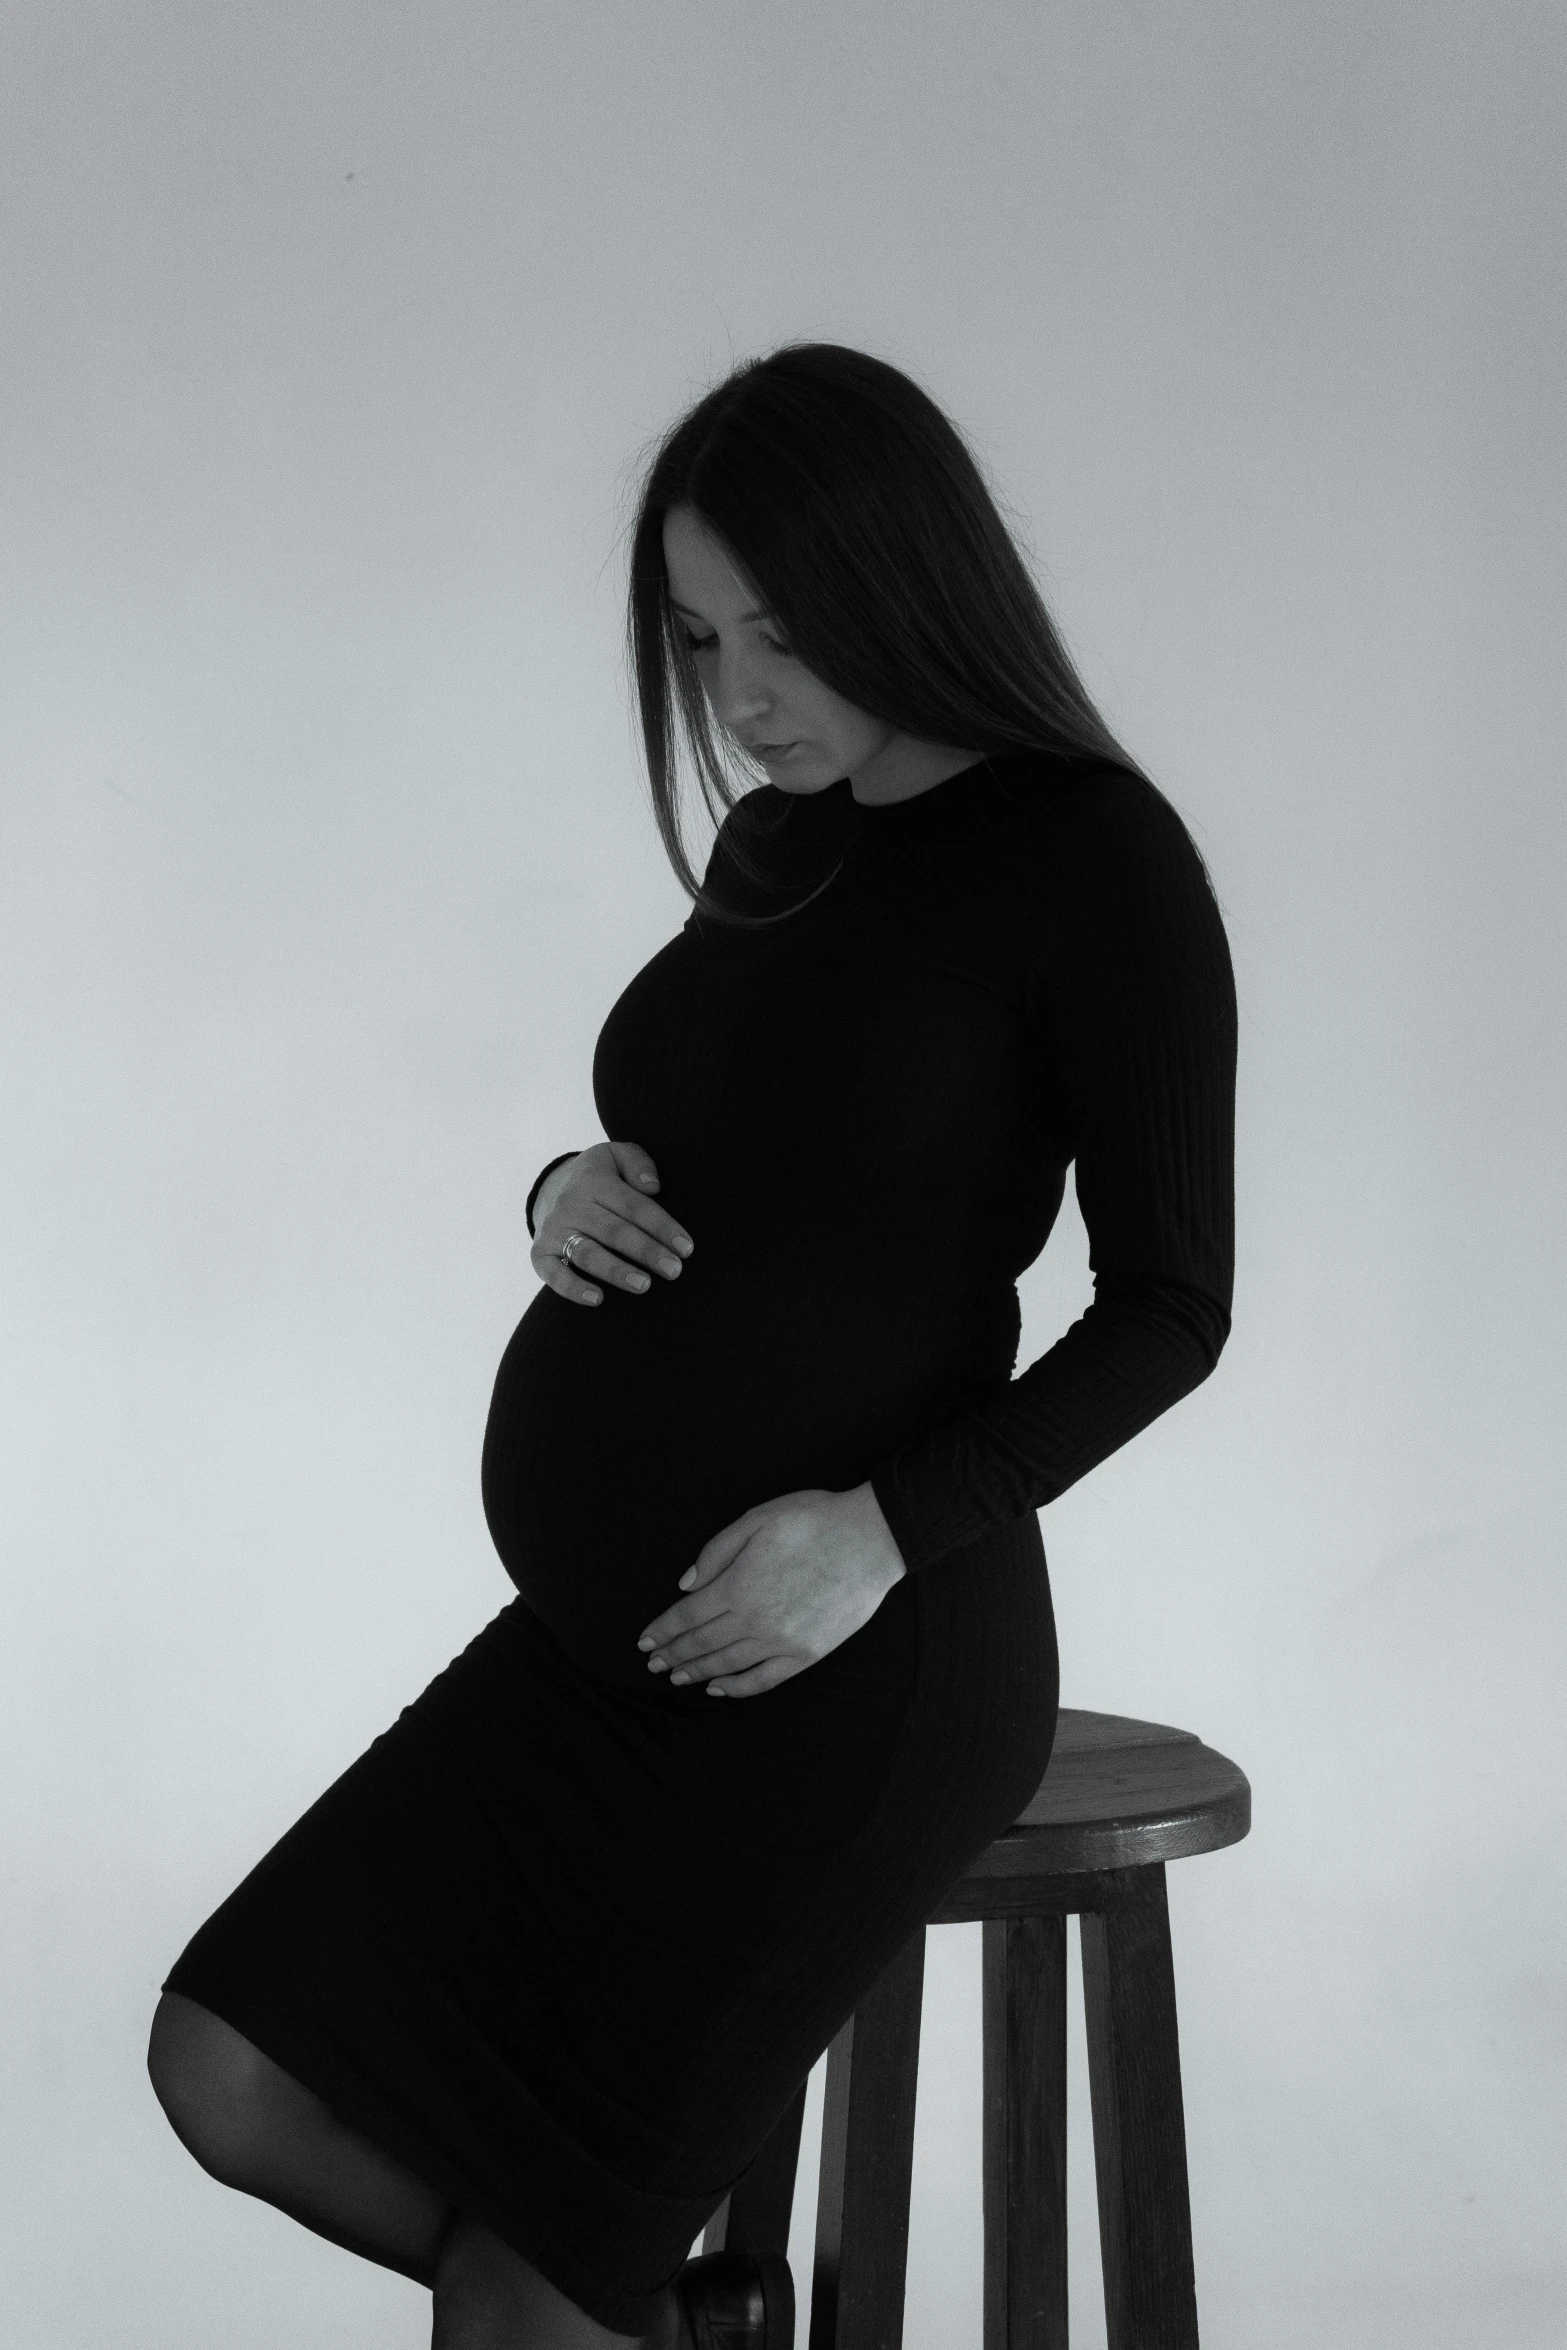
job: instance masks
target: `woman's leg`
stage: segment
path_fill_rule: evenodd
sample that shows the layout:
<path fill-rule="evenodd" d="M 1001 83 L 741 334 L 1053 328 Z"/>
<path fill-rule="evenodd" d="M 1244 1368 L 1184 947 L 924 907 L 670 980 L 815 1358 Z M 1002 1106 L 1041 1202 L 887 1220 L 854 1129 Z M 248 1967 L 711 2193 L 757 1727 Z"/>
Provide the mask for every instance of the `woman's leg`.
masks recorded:
<path fill-rule="evenodd" d="M 490 2230 L 459 2215 L 428 2185 L 350 2126 L 221 2018 L 180 1994 L 165 1993 L 155 2014 L 147 2062 L 155 2090 L 177 2135 L 212 2177 L 274 2205 L 324 2238 L 433 2289 L 433 2350 L 638 2350 L 636 2338 L 615 2334 L 589 2318 Z M 640 2350 L 692 2350 L 673 2292 L 657 2328 L 641 2340 Z"/>
<path fill-rule="evenodd" d="M 147 2063 L 153 2086 L 176 2133 L 203 2168 L 222 2182 L 269 2202 L 326 2239 L 432 2287 L 441 2239 L 451 2216 L 450 2206 L 433 2189 L 346 2123 L 231 2026 L 192 2000 L 172 1992 L 163 1994 L 152 2027 Z"/>
<path fill-rule="evenodd" d="M 659 2325 L 646 2336 L 633 2337 L 611 2332 L 586 2315 L 518 2253 L 482 2226 L 459 2216 L 442 2244 L 435 2281 L 432 2350 L 693 2350 L 674 2292 L 669 2292 Z"/>

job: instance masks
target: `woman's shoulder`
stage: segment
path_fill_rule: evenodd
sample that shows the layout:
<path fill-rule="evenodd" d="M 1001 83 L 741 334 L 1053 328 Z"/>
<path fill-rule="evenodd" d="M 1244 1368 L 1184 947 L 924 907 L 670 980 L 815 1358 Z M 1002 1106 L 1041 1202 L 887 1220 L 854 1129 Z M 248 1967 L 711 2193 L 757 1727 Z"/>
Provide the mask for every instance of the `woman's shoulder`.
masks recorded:
<path fill-rule="evenodd" d="M 1192 878 L 1209 887 L 1205 866 L 1185 820 L 1164 793 L 1142 772 L 1107 759 L 1024 752 L 991 762 L 1010 855 L 1018 871 L 1045 889 L 1090 887 L 1097 880 L 1112 888 L 1140 876 L 1171 887 Z"/>
<path fill-rule="evenodd" d="M 823 854 L 834 849 L 834 825 L 822 823 L 813 802 L 765 783 L 744 793 L 727 808 L 714 836 L 703 873 L 703 889 L 717 901 L 744 914 L 777 914 L 783 901 L 817 874 Z"/>
<path fill-rule="evenodd" d="M 821 790 L 789 791 L 767 782 L 744 792 L 729 808 L 719 828 L 718 839 L 744 841 L 814 837 L 824 833 L 842 833 L 852 809 L 852 791 L 847 777 Z"/>
<path fill-rule="evenodd" d="M 729 807 L 719 827 L 719 838 L 731 838 L 773 828 L 786 816 L 795 798 L 770 783 L 764 783 L 743 793 Z"/>
<path fill-rule="evenodd" d="M 1043 750 L 1018 752 L 989 760 L 998 798 L 1020 837 L 1079 838 L 1087 842 L 1167 838 L 1185 828 L 1170 801 L 1142 771 L 1099 756 L 1073 756 Z"/>

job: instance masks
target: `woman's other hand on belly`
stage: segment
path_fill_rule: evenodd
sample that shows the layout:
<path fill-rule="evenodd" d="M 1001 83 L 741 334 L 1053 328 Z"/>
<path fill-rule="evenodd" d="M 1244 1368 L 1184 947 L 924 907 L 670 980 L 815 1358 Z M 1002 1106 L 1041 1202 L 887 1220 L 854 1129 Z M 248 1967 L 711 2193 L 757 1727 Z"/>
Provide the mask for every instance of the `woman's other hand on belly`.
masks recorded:
<path fill-rule="evenodd" d="M 606 1142 L 584 1149 L 546 1179 L 539 1194 L 531 1262 L 540 1279 L 569 1302 L 597 1306 L 605 1281 L 633 1295 L 648 1291 L 651 1273 L 673 1281 L 694 1244 L 682 1226 L 647 1195 L 658 1186 L 657 1171 L 648 1153 L 633 1143 Z M 581 1236 L 568 1264 L 559 1252 L 573 1234 Z"/>
<path fill-rule="evenodd" d="M 709 1540 L 681 1582 L 687 1594 L 649 1624 L 638 1642 L 653 1673 L 669 1672 L 672 1685 L 705 1681 L 709 1694 L 747 1696 L 768 1691 L 840 1646 L 866 1623 L 907 1569 L 869 1482 L 844 1492 L 807 1488 L 753 1507 Z"/>

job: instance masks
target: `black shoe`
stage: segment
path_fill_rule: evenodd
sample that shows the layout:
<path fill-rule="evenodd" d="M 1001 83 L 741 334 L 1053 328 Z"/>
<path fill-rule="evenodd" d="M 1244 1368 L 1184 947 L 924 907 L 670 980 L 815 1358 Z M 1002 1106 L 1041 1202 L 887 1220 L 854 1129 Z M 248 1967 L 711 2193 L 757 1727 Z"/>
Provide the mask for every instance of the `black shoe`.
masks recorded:
<path fill-rule="evenodd" d="M 793 2350 L 795 2323 L 794 2289 L 787 2260 L 780 2255 L 759 2255 L 721 2251 L 687 2261 L 676 2281 L 696 2350 Z"/>

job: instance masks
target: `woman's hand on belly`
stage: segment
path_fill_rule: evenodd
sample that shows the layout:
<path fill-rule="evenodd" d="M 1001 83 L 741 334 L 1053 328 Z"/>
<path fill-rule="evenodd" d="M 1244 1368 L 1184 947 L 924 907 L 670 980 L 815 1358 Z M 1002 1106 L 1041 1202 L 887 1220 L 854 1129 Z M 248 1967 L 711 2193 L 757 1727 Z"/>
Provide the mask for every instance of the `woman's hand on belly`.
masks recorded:
<path fill-rule="evenodd" d="M 908 1570 L 868 1482 L 847 1491 L 803 1489 L 750 1509 L 705 1544 L 695 1565 L 681 1580 L 688 1594 L 650 1623 L 638 1641 L 653 1673 L 669 1672 L 672 1683 L 706 1682 L 709 1694 L 747 1696 L 768 1691 L 837 1648 L 868 1621 L 894 1583 Z"/>
<path fill-rule="evenodd" d="M 597 1306 L 604 1292 L 588 1274 L 634 1295 L 648 1291 L 654 1271 L 668 1281 L 676 1278 L 695 1244 L 679 1223 L 644 1194 L 657 1187 L 659 1179 L 651 1157 L 638 1145 L 613 1141 L 585 1148 L 546 1181 L 540 1192 L 531 1261 L 539 1278 L 569 1302 Z M 582 1243 L 569 1263 L 561 1258 L 561 1247 L 575 1233 Z"/>

